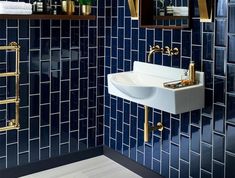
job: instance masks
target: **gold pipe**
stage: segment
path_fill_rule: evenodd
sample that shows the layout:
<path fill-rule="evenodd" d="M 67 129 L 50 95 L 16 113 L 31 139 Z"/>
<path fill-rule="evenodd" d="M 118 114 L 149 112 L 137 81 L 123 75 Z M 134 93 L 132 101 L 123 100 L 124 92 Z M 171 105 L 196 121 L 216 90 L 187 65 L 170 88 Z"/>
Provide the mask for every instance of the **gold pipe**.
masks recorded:
<path fill-rule="evenodd" d="M 144 142 L 149 142 L 149 136 L 150 132 L 157 130 L 162 131 L 163 131 L 163 126 L 161 122 L 158 122 L 156 126 L 149 126 L 148 122 L 149 120 L 148 121 L 149 115 L 149 110 L 148 106 L 144 106 L 145 110 L 145 114 L 144 129 Z"/>
<path fill-rule="evenodd" d="M 16 42 L 12 42 L 8 45 L 10 46 L 0 46 L 0 50 L 15 50 L 16 54 L 15 61 L 15 72 L 10 72 L 2 73 L 1 72 L 0 77 L 9 77 L 14 76 L 16 77 L 15 82 L 16 87 L 15 92 L 15 98 L 3 100 L 0 101 L 0 104 L 5 104 L 14 103 L 16 104 L 15 111 L 15 119 L 13 119 L 8 122 L 6 127 L 2 127 L 0 128 L 0 132 L 2 131 L 6 131 L 15 129 L 19 129 L 20 128 L 19 119 L 19 100 L 20 102 L 19 93 L 19 83 L 20 65 L 19 67 L 20 59 L 20 47 Z"/>
<path fill-rule="evenodd" d="M 144 106 L 145 110 L 145 114 L 144 129 L 144 142 L 149 142 L 149 126 L 148 121 L 149 113 L 148 115 L 149 110 L 147 106 Z"/>

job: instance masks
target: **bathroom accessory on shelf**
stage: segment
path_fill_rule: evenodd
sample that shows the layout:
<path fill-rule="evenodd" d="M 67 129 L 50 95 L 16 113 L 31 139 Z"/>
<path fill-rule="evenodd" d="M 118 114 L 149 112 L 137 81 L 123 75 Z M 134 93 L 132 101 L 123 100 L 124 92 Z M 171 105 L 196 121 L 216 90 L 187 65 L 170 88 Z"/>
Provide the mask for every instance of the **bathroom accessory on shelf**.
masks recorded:
<path fill-rule="evenodd" d="M 169 5 L 166 6 L 166 14 L 169 16 L 173 16 L 173 6 L 174 8 L 172 1 L 170 0 Z"/>
<path fill-rule="evenodd" d="M 32 14 L 32 4 L 23 2 L 18 2 L 4 1 L 0 1 L 0 14 Z"/>
<path fill-rule="evenodd" d="M 187 7 L 177 7 L 173 6 L 172 8 L 173 12 L 173 16 L 188 16 L 189 14 L 189 8 Z"/>
<path fill-rule="evenodd" d="M 91 7 L 94 2 L 94 0 L 78 0 L 78 2 L 79 2 L 81 6 L 81 10 L 83 15 L 90 15 L 91 13 Z"/>
<path fill-rule="evenodd" d="M 63 0 L 62 3 L 62 12 L 66 13 L 68 15 L 72 15 L 75 11 L 75 2 L 72 0 Z"/>
<path fill-rule="evenodd" d="M 19 69 L 20 55 L 20 47 L 16 42 L 12 42 L 7 46 L 0 46 L 0 50 L 4 50 L 15 51 L 16 54 L 14 55 L 16 56 L 15 61 L 15 72 L 12 72 L 0 73 L 0 78 L 3 77 L 15 77 L 15 87 L 16 85 L 15 92 L 15 98 L 12 98 L 4 100 L 0 100 L 0 104 L 6 104 L 15 103 L 15 119 L 10 120 L 7 125 L 8 126 L 2 127 L 0 128 L 0 132 L 9 130 L 18 129 L 20 128 L 19 119 L 19 104 L 20 100 L 19 93 L 19 77 L 20 73 Z"/>
<path fill-rule="evenodd" d="M 43 13 L 44 2 L 41 0 L 35 0 L 33 3 L 33 13 L 38 14 Z"/>
<path fill-rule="evenodd" d="M 157 5 L 156 3 L 157 11 L 156 10 L 157 14 L 155 15 L 164 16 L 165 16 L 165 4 L 164 0 L 157 0 Z"/>

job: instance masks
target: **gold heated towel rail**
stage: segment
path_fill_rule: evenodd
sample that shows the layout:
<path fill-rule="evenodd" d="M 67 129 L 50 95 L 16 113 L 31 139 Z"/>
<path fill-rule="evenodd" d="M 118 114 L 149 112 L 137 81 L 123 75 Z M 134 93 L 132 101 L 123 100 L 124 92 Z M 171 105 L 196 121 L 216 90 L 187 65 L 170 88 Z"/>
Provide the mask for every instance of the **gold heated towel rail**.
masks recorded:
<path fill-rule="evenodd" d="M 20 53 L 20 47 L 16 42 L 12 42 L 7 46 L 0 46 L 0 50 L 4 50 L 15 51 L 16 55 L 15 60 L 15 72 L 12 72 L 0 73 L 0 79 L 1 81 L 1 77 L 15 77 L 15 98 L 8 99 L 4 100 L 0 100 L 0 104 L 6 104 L 15 103 L 15 119 L 10 119 L 12 120 L 8 121 L 7 126 L 3 127 L 0 128 L 0 132 L 3 131 L 11 130 L 20 128 L 19 119 L 19 100 L 20 102 L 19 93 L 19 77 L 20 71 L 19 71 Z"/>

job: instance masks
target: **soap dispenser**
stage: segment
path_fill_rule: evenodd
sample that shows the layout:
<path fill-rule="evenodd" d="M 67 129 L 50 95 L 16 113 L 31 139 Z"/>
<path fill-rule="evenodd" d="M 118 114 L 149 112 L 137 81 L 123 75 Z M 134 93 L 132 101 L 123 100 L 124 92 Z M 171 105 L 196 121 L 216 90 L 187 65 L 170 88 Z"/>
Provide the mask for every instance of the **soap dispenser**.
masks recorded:
<path fill-rule="evenodd" d="M 196 75 L 195 70 L 195 66 L 194 61 L 190 61 L 189 68 L 189 79 L 192 84 L 195 84 L 196 80 L 196 76 L 194 75 Z"/>

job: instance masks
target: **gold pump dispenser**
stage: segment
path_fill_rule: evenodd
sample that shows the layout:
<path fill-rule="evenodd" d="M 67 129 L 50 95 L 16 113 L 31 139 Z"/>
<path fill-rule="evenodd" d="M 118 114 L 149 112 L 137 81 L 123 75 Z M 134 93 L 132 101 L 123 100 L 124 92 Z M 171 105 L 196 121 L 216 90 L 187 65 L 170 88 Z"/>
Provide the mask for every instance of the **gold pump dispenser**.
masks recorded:
<path fill-rule="evenodd" d="M 195 70 L 195 66 L 194 61 L 190 61 L 189 68 L 189 79 L 191 83 L 191 84 L 195 84 L 196 80 L 195 74 L 196 76 Z"/>

